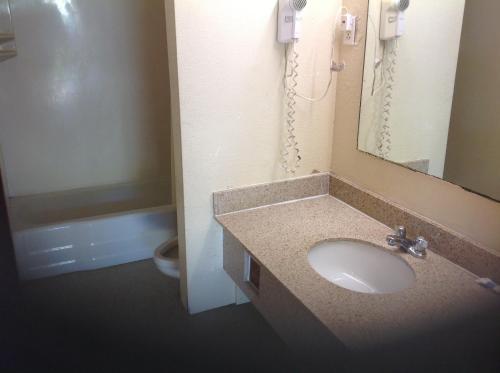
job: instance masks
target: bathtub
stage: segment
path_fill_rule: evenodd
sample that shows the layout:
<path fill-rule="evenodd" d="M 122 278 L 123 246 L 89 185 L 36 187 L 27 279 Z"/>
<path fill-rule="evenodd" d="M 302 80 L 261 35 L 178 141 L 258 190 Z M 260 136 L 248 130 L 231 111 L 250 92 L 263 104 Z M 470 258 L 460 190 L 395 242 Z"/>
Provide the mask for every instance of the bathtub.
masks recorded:
<path fill-rule="evenodd" d="M 167 185 L 154 183 L 120 185 L 107 187 L 44 194 L 9 199 L 9 211 L 18 271 L 21 281 L 57 275 L 70 272 L 95 269 L 122 264 L 129 262 L 152 258 L 156 247 L 176 236 L 176 206 L 168 205 L 169 191 Z"/>

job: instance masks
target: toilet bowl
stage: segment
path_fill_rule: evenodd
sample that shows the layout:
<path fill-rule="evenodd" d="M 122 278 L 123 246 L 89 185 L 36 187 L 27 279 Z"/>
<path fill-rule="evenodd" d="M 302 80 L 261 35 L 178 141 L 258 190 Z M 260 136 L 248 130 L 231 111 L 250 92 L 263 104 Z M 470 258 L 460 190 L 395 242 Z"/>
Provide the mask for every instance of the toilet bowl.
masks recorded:
<path fill-rule="evenodd" d="M 154 260 L 155 264 L 159 270 L 161 272 L 167 276 L 174 278 L 180 278 L 179 271 L 178 246 L 178 241 L 177 237 L 176 237 L 168 241 L 157 248 L 154 253 Z"/>

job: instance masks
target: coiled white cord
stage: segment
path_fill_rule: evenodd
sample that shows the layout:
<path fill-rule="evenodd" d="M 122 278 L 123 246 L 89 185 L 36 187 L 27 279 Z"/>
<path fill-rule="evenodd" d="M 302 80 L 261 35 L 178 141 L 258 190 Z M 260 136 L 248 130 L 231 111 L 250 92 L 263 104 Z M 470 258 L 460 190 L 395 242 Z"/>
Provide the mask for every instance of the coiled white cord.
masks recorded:
<path fill-rule="evenodd" d="M 389 43 L 387 40 L 384 49 L 385 60 L 388 62 L 383 70 L 383 78 L 385 89 L 383 101 L 382 116 L 382 121 L 379 135 L 377 139 L 377 147 L 378 155 L 384 159 L 388 159 L 392 149 L 391 136 L 392 136 L 391 129 L 391 113 L 395 80 L 395 70 L 397 63 L 397 47 L 398 49 L 397 41 L 392 42 L 389 51 Z"/>
<path fill-rule="evenodd" d="M 281 165 L 287 174 L 295 175 L 297 168 L 299 168 L 302 159 L 299 144 L 295 132 L 295 126 L 296 120 L 295 116 L 296 112 L 297 97 L 312 103 L 318 102 L 324 99 L 328 94 L 333 82 L 333 75 L 336 71 L 335 55 L 336 31 L 341 16 L 343 11 L 347 11 L 347 8 L 341 7 L 337 13 L 333 30 L 332 42 L 331 47 L 329 79 L 328 83 L 323 93 L 317 98 L 306 96 L 298 93 L 296 89 L 298 84 L 297 80 L 299 64 L 298 61 L 299 55 L 295 48 L 295 42 L 287 44 L 285 48 L 285 71 L 283 83 L 287 100 L 286 127 L 286 139 L 283 146 L 282 154 Z"/>
<path fill-rule="evenodd" d="M 299 56 L 295 49 L 295 42 L 286 45 L 286 56 L 285 87 L 285 92 L 287 100 L 286 127 L 286 138 L 282 153 L 282 167 L 285 171 L 287 173 L 295 175 L 297 168 L 299 168 L 301 160 L 300 149 L 295 132 L 296 97 L 297 95 L 296 88 L 298 84 L 297 80 L 298 76 L 298 58 Z M 293 161 L 289 160 L 292 156 Z"/>

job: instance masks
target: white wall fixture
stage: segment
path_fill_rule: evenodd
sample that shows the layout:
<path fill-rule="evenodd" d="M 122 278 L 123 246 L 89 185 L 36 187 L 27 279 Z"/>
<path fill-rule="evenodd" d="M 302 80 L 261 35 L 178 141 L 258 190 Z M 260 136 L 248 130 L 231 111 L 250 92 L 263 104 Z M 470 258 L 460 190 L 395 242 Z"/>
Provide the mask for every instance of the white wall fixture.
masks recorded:
<path fill-rule="evenodd" d="M 301 38 L 302 22 L 303 21 L 302 12 L 307 4 L 307 0 L 279 0 L 278 8 L 278 41 L 281 43 L 289 43 Z"/>
<path fill-rule="evenodd" d="M 382 0 L 380 22 L 380 40 L 389 40 L 401 37 L 404 34 L 406 25 L 405 12 L 410 5 L 410 0 Z"/>

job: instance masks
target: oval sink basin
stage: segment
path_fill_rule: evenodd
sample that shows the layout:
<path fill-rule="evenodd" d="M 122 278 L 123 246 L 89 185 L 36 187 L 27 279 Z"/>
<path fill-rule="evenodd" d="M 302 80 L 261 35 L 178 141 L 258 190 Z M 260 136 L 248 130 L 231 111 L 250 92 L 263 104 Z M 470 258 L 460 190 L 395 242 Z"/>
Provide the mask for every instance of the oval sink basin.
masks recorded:
<path fill-rule="evenodd" d="M 356 292 L 367 293 L 377 293 L 381 294 L 398 292 L 412 286 L 415 281 L 415 274 L 411 267 L 401 258 L 374 245 L 363 242 L 342 240 L 344 241 L 327 241 L 316 245 L 308 252 L 308 259 L 310 264 L 322 277 L 339 286 Z"/>

